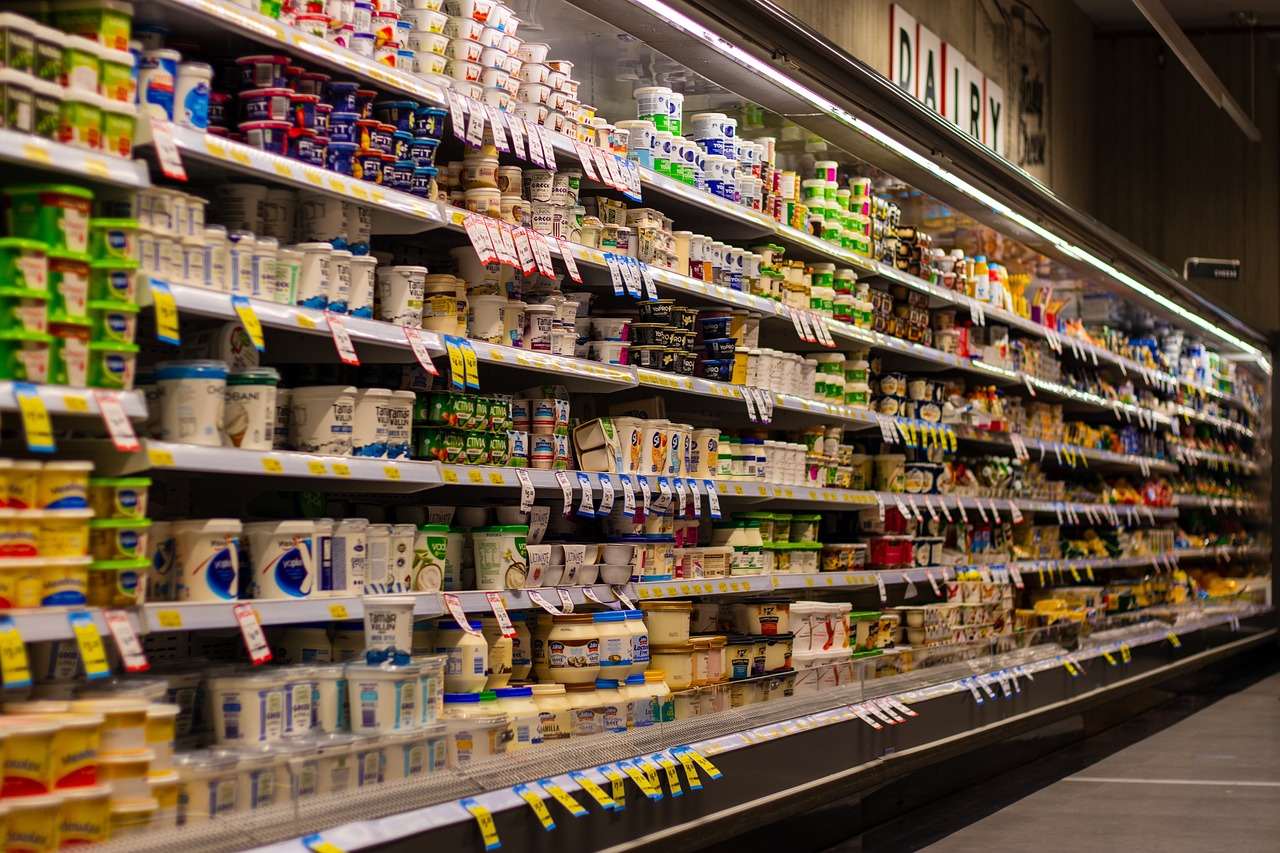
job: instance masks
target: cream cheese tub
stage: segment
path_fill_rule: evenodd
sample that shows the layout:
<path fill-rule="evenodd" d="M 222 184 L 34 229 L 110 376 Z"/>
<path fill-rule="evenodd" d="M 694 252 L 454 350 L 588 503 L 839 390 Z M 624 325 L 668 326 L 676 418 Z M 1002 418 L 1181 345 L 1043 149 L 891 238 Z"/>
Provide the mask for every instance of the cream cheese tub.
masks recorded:
<path fill-rule="evenodd" d="M 64 847 L 75 845 L 101 843 L 110 838 L 110 807 L 114 790 L 108 785 L 93 785 L 59 791 L 62 798 L 59 819 L 59 843 Z"/>
<path fill-rule="evenodd" d="M 528 569 L 525 548 L 529 527 L 522 525 L 501 525 L 473 529 L 472 533 L 476 570 L 476 588 L 482 590 L 524 589 Z"/>
<path fill-rule="evenodd" d="M 492 713 L 486 708 L 481 707 L 481 696 L 477 693 L 467 693 L 457 694 L 447 693 L 444 698 L 445 712 L 441 721 L 444 725 L 448 751 L 448 764 L 452 767 L 464 767 L 476 760 L 503 753 L 505 749 L 505 735 L 509 720 L 505 713 Z"/>
<path fill-rule="evenodd" d="M 356 387 L 336 385 L 294 388 L 290 396 L 290 442 L 295 450 L 326 455 L 348 456 L 352 454 L 352 435 Z"/>
<path fill-rule="evenodd" d="M 644 623 L 648 629 L 649 643 L 651 647 L 676 645 L 688 642 L 690 624 L 693 606 L 691 602 L 683 601 L 668 601 L 664 602 L 641 602 L 641 611 L 644 615 Z"/>

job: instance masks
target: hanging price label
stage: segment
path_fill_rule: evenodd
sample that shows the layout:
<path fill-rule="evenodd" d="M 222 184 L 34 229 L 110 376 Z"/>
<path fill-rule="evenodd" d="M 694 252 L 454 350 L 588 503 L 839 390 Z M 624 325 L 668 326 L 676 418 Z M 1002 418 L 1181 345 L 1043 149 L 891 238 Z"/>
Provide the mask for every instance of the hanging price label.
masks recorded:
<path fill-rule="evenodd" d="M 461 349 L 464 365 L 465 384 L 470 391 L 479 391 L 478 372 L 478 359 L 471 341 L 465 338 L 459 338 L 458 343 Z"/>
<path fill-rule="evenodd" d="M 485 110 L 494 139 L 494 143 L 499 152 L 509 152 L 510 148 L 505 130 L 506 124 L 503 118 L 503 114 L 496 106 L 486 105 Z"/>
<path fill-rule="evenodd" d="M 52 431 L 52 426 L 48 411 L 36 385 L 28 382 L 14 382 L 13 392 L 19 405 L 27 447 L 31 452 L 53 453 L 56 449 Z"/>
<path fill-rule="evenodd" d="M 438 376 L 438 371 L 431 358 L 426 342 L 423 338 L 420 329 L 406 326 L 403 329 L 415 357 L 420 366 L 431 376 Z"/>
<path fill-rule="evenodd" d="M 476 101 L 468 98 L 466 102 L 468 114 L 465 135 L 465 140 L 472 148 L 478 148 L 482 146 L 484 141 L 485 112 L 480 104 Z"/>
<path fill-rule="evenodd" d="M 453 593 L 443 593 L 442 598 L 447 610 L 455 621 L 465 632 L 474 636 L 480 636 L 481 632 L 471 626 L 465 610 L 462 605 L 459 597 Z"/>
<path fill-rule="evenodd" d="M 168 120 L 154 116 L 150 116 L 150 127 L 158 162 L 163 174 L 170 179 L 180 181 L 187 181 L 187 177 L 180 153 L 172 134 L 172 125 Z"/>
<path fill-rule="evenodd" d="M 887 603 L 887 592 L 885 583 L 882 575 L 878 571 L 874 575 L 880 599 L 882 604 Z"/>
<path fill-rule="evenodd" d="M 708 501 L 708 506 L 712 519 L 717 520 L 721 519 L 722 517 L 719 499 L 715 487 L 714 482 L 708 479 L 702 482 L 706 490 Z"/>
<path fill-rule="evenodd" d="M 507 265 L 515 267 L 519 264 L 514 244 L 506 228 L 504 223 L 486 217 L 482 218 L 500 262 Z"/>
<path fill-rule="evenodd" d="M 928 580 L 935 595 L 941 595 L 941 591 L 936 579 L 931 570 L 926 569 L 926 579 Z"/>
<path fill-rule="evenodd" d="M 669 480 L 664 475 L 658 478 L 659 495 L 657 500 L 654 504 L 654 511 L 664 515 L 672 503 L 673 497 Z"/>
<path fill-rule="evenodd" d="M 527 231 L 521 227 L 513 230 L 513 242 L 515 247 L 520 269 L 523 274 L 528 275 L 538 269 L 538 263 Z"/>
<path fill-rule="evenodd" d="M 602 766 L 596 769 L 611 783 L 611 798 L 614 804 L 613 811 L 625 811 L 625 776 L 615 768 Z"/>
<path fill-rule="evenodd" d="M 816 338 L 812 328 L 809 312 L 798 309 L 800 327 L 802 336 L 806 342 L 816 342 Z"/>
<path fill-rule="evenodd" d="M 783 307 L 786 313 L 792 321 L 797 336 L 804 340 L 805 336 L 804 329 L 801 323 L 800 314 L 800 310 L 789 307 Z"/>
<path fill-rule="evenodd" d="M 126 413 L 118 392 L 105 389 L 95 389 L 94 395 L 105 426 L 116 449 L 123 452 L 133 452 L 140 449 L 140 444 L 131 422 Z"/>
<path fill-rule="evenodd" d="M 111 609 L 103 611 L 103 617 L 113 638 L 122 662 L 128 672 L 146 672 L 149 668 L 149 664 L 139 638 L 130 621 L 127 613 L 120 609 Z"/>
<path fill-rule="evenodd" d="M 249 603 L 241 603 L 233 606 L 232 610 L 239 627 L 252 663 L 257 665 L 272 661 L 272 653 L 257 616 Z"/>
<path fill-rule="evenodd" d="M 555 270 L 548 242 L 548 238 L 535 232 L 526 230 L 526 235 L 530 241 L 539 273 L 549 277 L 555 275 Z"/>
<path fill-rule="evenodd" d="M 552 795 L 555 800 L 563 806 L 576 818 L 588 815 L 588 811 L 560 786 L 551 779 L 543 779 L 539 783 L 543 789 Z"/>
<path fill-rule="evenodd" d="M 639 261 L 635 261 L 636 265 L 643 282 L 645 293 L 651 301 L 658 301 L 658 294 L 655 283 L 648 265 Z"/>
<path fill-rule="evenodd" d="M 684 480 L 680 478 L 671 478 L 676 495 L 676 504 L 677 508 L 676 513 L 679 518 L 687 517 L 689 511 L 685 484 Z"/>
<path fill-rule="evenodd" d="M 693 516 L 696 519 L 700 519 L 702 514 L 701 505 L 701 495 L 696 480 L 691 478 L 686 480 L 689 491 Z"/>
<path fill-rule="evenodd" d="M 618 256 L 619 265 L 625 282 L 628 294 L 634 298 L 639 299 L 643 297 L 643 286 L 636 260 L 625 256 Z"/>
<path fill-rule="evenodd" d="M 576 472 L 578 481 L 581 491 L 580 501 L 577 510 L 577 515 L 585 517 L 594 517 L 595 514 L 592 499 L 592 489 L 589 477 L 585 472 Z"/>
<path fill-rule="evenodd" d="M 255 348 L 261 352 L 265 350 L 264 333 L 260 322 L 247 296 L 233 295 L 231 299 L 232 306 L 243 324 L 244 328 Z"/>
<path fill-rule="evenodd" d="M 543 148 L 542 137 L 537 133 L 538 127 L 521 118 L 522 126 L 528 141 L 529 159 L 540 167 L 547 168 L 546 154 Z M 516 126 L 514 120 L 509 123 L 509 128 Z"/>
<path fill-rule="evenodd" d="M 635 493 L 629 475 L 623 474 L 619 477 L 622 483 L 624 506 L 624 515 L 628 517 L 634 517 L 636 513 Z"/>
<path fill-rule="evenodd" d="M 593 181 L 600 181 L 601 179 L 596 169 L 594 159 L 591 154 L 589 146 L 584 142 L 580 140 L 575 140 L 573 144 L 579 161 L 587 178 Z"/>
<path fill-rule="evenodd" d="M 451 121 L 451 129 L 454 136 L 460 140 L 465 140 L 466 121 L 465 114 L 465 109 L 461 95 L 457 91 L 446 88 L 444 92 L 449 105 Z"/>
<path fill-rule="evenodd" d="M 651 756 L 652 760 L 656 763 L 665 771 L 669 792 L 672 797 L 677 797 L 682 796 L 684 792 L 680 782 L 677 770 L 677 765 L 671 758 L 664 754 L 660 753 L 656 753 Z"/>
<path fill-rule="evenodd" d="M 474 817 L 481 832 L 484 845 L 486 851 L 492 851 L 498 849 L 501 845 L 492 815 L 487 809 L 472 798 L 460 800 L 461 805 Z M 446 93 L 452 91 L 445 89 Z"/>
<path fill-rule="evenodd" d="M 518 784 L 512 790 L 530 806 L 538 820 L 546 831 L 552 831 L 556 825 L 545 802 L 525 784 Z"/>
<path fill-rule="evenodd" d="M 31 686 L 32 680 L 25 643 L 12 617 L 7 615 L 0 615 L 0 676 L 6 689 Z"/>
<path fill-rule="evenodd" d="M 558 171 L 557 161 L 553 142 L 549 130 L 541 125 L 537 125 L 534 129 L 541 142 L 547 169 L 554 171 Z"/>
<path fill-rule="evenodd" d="M 345 321 L 342 315 L 326 311 L 325 314 L 332 336 L 335 347 L 341 361 L 345 364 L 353 366 L 359 366 L 360 362 L 350 335 L 345 325 Z"/>
<path fill-rule="evenodd" d="M 1016 588 L 1020 589 L 1024 589 L 1025 585 L 1019 569 L 1014 566 L 1010 566 L 1009 570 Z"/>
<path fill-rule="evenodd" d="M 568 776 L 576 782 L 604 809 L 613 809 L 617 803 L 597 784 L 581 771 L 571 771 Z"/>
<path fill-rule="evenodd" d="M 530 480 L 529 475 L 525 469 L 517 468 L 516 474 L 521 490 L 519 507 L 521 513 L 528 513 L 532 511 L 535 494 L 534 488 Z"/>
<path fill-rule="evenodd" d="M 645 515 L 649 512 L 650 506 L 651 493 L 647 476 L 643 475 L 637 475 L 637 481 L 641 490 L 641 501 L 637 515 L 637 521 L 643 521 Z"/>
<path fill-rule="evenodd" d="M 465 364 L 461 349 L 455 336 L 444 335 L 443 338 L 450 364 L 450 372 L 449 376 L 451 388 L 457 391 L 464 391 L 466 387 L 466 377 Z"/>
<path fill-rule="evenodd" d="M 601 501 L 595 513 L 600 516 L 608 516 L 612 510 L 615 498 L 614 491 L 610 475 L 602 473 L 597 475 L 602 494 Z"/>
<path fill-rule="evenodd" d="M 582 282 L 581 275 L 577 266 L 576 259 L 573 255 L 573 251 L 570 247 L 567 241 L 559 240 L 559 245 L 561 257 L 572 280 L 578 283 Z"/>
<path fill-rule="evenodd" d="M 612 253 L 606 252 L 604 255 L 607 268 L 609 272 L 614 295 L 621 296 L 624 294 L 625 286 L 625 282 L 618 258 Z"/>
<path fill-rule="evenodd" d="M 152 277 L 149 282 L 154 304 L 157 337 L 161 342 L 176 345 L 180 345 L 179 324 L 179 317 L 175 299 L 167 283 Z"/>
<path fill-rule="evenodd" d="M 495 248 L 484 218 L 476 214 L 469 214 L 464 218 L 463 225 L 469 240 L 481 263 L 486 264 L 499 261 L 499 257 Z"/>
<path fill-rule="evenodd" d="M 523 130 L 523 122 L 516 117 L 512 116 L 506 123 L 507 129 L 510 134 L 512 153 L 518 158 L 524 160 L 532 159 L 528 155 L 525 143 L 525 134 Z"/>
<path fill-rule="evenodd" d="M 512 638 L 516 637 L 517 633 L 503 602 L 500 593 L 493 591 L 486 592 L 486 597 L 503 637 Z"/>

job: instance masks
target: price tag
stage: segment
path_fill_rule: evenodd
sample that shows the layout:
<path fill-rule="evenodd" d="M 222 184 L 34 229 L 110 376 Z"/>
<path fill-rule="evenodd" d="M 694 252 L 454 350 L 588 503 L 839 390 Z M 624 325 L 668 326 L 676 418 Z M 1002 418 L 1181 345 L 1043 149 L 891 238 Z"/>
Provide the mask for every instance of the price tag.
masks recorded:
<path fill-rule="evenodd" d="M 577 515 L 585 517 L 594 517 L 595 515 L 592 498 L 592 489 L 589 477 L 585 472 L 576 472 L 581 492 L 580 501 L 577 510 Z"/>
<path fill-rule="evenodd" d="M 571 771 L 568 775 L 604 809 L 613 809 L 616 804 L 611 797 L 582 771 Z"/>
<path fill-rule="evenodd" d="M 707 493 L 709 510 L 712 519 L 718 520 L 722 518 L 721 508 L 717 492 L 713 481 L 709 479 L 702 481 Z"/>
<path fill-rule="evenodd" d="M 489 591 L 485 596 L 494 615 L 503 637 L 514 638 L 517 633 L 506 609 L 499 592 Z"/>
<path fill-rule="evenodd" d="M 13 391 L 20 409 L 26 443 L 29 451 L 43 453 L 53 453 L 56 449 L 52 431 L 52 427 L 48 411 L 36 385 L 28 382 L 14 382 Z"/>
<path fill-rule="evenodd" d="M 934 507 L 930 496 L 926 494 L 921 499 L 933 522 L 938 522 L 939 518 L 938 514 Z"/>
<path fill-rule="evenodd" d="M 302 838 L 301 842 L 306 848 L 314 853 L 344 853 L 346 852 L 330 842 L 323 840 L 320 834 L 314 834 Z"/>
<path fill-rule="evenodd" d="M 546 167 L 553 171 L 557 171 L 558 167 L 553 143 L 549 131 L 541 125 L 537 125 L 534 129 L 536 134 L 539 138 L 542 145 Z"/>
<path fill-rule="evenodd" d="M 506 126 L 511 138 L 511 145 L 512 153 L 518 158 L 524 160 L 530 159 L 527 153 L 525 142 L 525 135 L 523 129 L 523 123 L 514 116 L 509 116 L 510 120 L 506 122 Z"/>
<path fill-rule="evenodd" d="M 619 162 L 624 172 L 624 182 L 625 186 L 624 193 L 631 199 L 637 202 L 641 202 L 641 181 L 638 163 L 629 159 Z"/>
<path fill-rule="evenodd" d="M 563 512 L 566 517 L 572 514 L 573 510 L 573 498 L 572 487 L 565 471 L 556 471 L 555 478 L 561 488 L 564 508 Z"/>
<path fill-rule="evenodd" d="M 615 296 L 622 296 L 624 293 L 625 283 L 618 259 L 613 253 L 605 252 L 604 257 L 610 276 L 613 291 Z"/>
<path fill-rule="evenodd" d="M 597 475 L 602 494 L 601 501 L 595 513 L 600 516 L 608 516 L 612 510 L 615 498 L 614 491 L 610 475 L 602 473 Z"/>
<path fill-rule="evenodd" d="M 174 345 L 180 345 L 179 324 L 179 317 L 175 299 L 168 284 L 152 277 L 149 281 L 155 310 L 156 332 L 157 338 L 162 342 Z"/>
<path fill-rule="evenodd" d="M 974 500 L 975 506 L 979 512 L 981 518 L 984 523 L 989 523 L 988 517 L 980 499 L 976 498 Z"/>
<path fill-rule="evenodd" d="M 272 661 L 272 653 L 256 614 L 250 603 L 241 603 L 233 606 L 232 610 L 239 627 L 251 660 L 256 665 Z"/>
<path fill-rule="evenodd" d="M 484 140 L 485 112 L 479 103 L 470 99 L 466 99 L 468 115 L 465 134 L 465 140 L 472 148 L 478 148 L 482 146 Z"/>
<path fill-rule="evenodd" d="M 660 476 L 658 479 L 659 494 L 657 499 L 654 503 L 654 511 L 664 515 L 672 503 L 673 497 L 669 480 L 664 476 Z"/>
<path fill-rule="evenodd" d="M 670 758 L 664 754 L 660 753 L 656 753 L 651 756 L 653 761 L 656 763 L 665 771 L 669 792 L 672 797 L 677 797 L 682 796 L 684 792 L 680 782 L 677 770 L 677 764 Z"/>
<path fill-rule="evenodd" d="M 800 310 L 789 307 L 783 308 L 792 321 L 797 336 L 803 340 L 805 339 L 805 334 L 804 329 L 801 323 L 800 314 Z"/>
<path fill-rule="evenodd" d="M 539 783 L 544 790 L 551 794 L 553 798 L 563 806 L 575 817 L 582 817 L 588 814 L 587 810 L 560 786 L 551 779 L 543 779 Z"/>
<path fill-rule="evenodd" d="M 693 515 L 694 519 L 700 519 L 702 514 L 701 505 L 701 495 L 697 483 L 695 479 L 690 478 L 686 480 L 689 491 Z"/>
<path fill-rule="evenodd" d="M 133 426 L 126 413 L 118 392 L 105 389 L 95 389 L 94 395 L 105 425 L 116 449 L 123 452 L 135 452 L 141 447 Z"/>
<path fill-rule="evenodd" d="M 891 721 L 895 724 L 901 723 L 905 721 L 904 716 L 900 715 L 894 707 L 884 698 L 878 698 L 873 700 L 873 704 L 880 708 L 886 714 L 890 717 Z"/>
<path fill-rule="evenodd" d="M 956 508 L 960 514 L 962 523 L 967 525 L 969 522 L 966 510 L 961 500 L 957 497 L 956 502 Z M 944 512 L 945 510 L 945 503 L 944 506 Z"/>
<path fill-rule="evenodd" d="M 701 790 L 702 785 L 695 766 L 691 758 L 680 749 L 676 748 L 671 750 L 672 755 L 679 761 L 685 772 L 688 783 L 691 790 Z"/>
<path fill-rule="evenodd" d="M 601 181 L 620 191 L 623 187 L 623 183 L 614 165 L 610 162 L 613 158 L 601 148 L 589 145 L 588 150 L 598 173 Z"/>
<path fill-rule="evenodd" d="M 988 499 L 988 506 L 991 512 L 992 520 L 997 524 L 1002 523 L 998 511 L 998 509 L 993 499 Z"/>
<path fill-rule="evenodd" d="M 540 167 L 547 168 L 546 156 L 543 148 L 541 136 L 537 132 L 537 126 L 523 119 L 519 119 L 528 142 L 529 159 Z M 517 123 L 514 119 L 508 123 L 508 128 L 514 128 Z"/>
<path fill-rule="evenodd" d="M 444 593 L 442 597 L 444 604 L 452 617 L 465 632 L 475 636 L 479 636 L 481 632 L 471 627 L 470 622 L 458 596 L 453 593 Z"/>
<path fill-rule="evenodd" d="M 886 444 L 898 444 L 898 438 L 893 419 L 888 415 L 881 413 L 876 413 L 876 419 L 882 435 L 882 438 Z"/>
<path fill-rule="evenodd" d="M 834 348 L 836 345 L 833 339 L 825 321 L 820 318 L 816 318 L 814 324 L 815 331 L 820 343 L 829 348 Z"/>
<path fill-rule="evenodd" d="M 642 281 L 638 271 L 638 265 L 635 259 L 623 256 L 617 256 L 621 272 L 626 285 L 627 293 L 635 299 L 643 298 Z"/>
<path fill-rule="evenodd" d="M 685 482 L 680 478 L 672 478 L 672 483 L 676 493 L 677 509 L 677 517 L 683 518 L 688 516 L 688 505 Z"/>
<path fill-rule="evenodd" d="M 255 348 L 260 352 L 264 351 L 264 338 L 262 326 L 248 298 L 241 295 L 232 295 L 231 301 L 233 308 L 240 319 Z"/>
<path fill-rule="evenodd" d="M 486 217 L 481 217 L 493 246 L 499 262 L 514 267 L 518 265 L 514 244 L 502 223 Z"/>
<path fill-rule="evenodd" d="M 918 713 L 912 710 L 906 705 L 894 697 L 886 697 L 881 701 L 893 708 L 901 714 L 907 717 L 918 717 Z"/>
<path fill-rule="evenodd" d="M 510 148 L 505 130 L 506 124 L 503 118 L 503 114 L 496 106 L 486 105 L 485 110 L 493 134 L 495 146 L 499 152 L 509 152 Z"/>
<path fill-rule="evenodd" d="M 602 766 L 596 769 L 611 783 L 611 798 L 614 803 L 614 811 L 625 811 L 625 776 L 615 768 Z"/>
<path fill-rule="evenodd" d="M 151 132 L 158 161 L 164 175 L 172 180 L 186 181 L 187 177 L 180 153 L 172 134 L 172 125 L 168 120 L 151 115 L 150 120 Z"/>
<path fill-rule="evenodd" d="M 1024 589 L 1025 585 L 1019 569 L 1014 566 L 1010 566 L 1009 571 L 1017 589 Z"/>
<path fill-rule="evenodd" d="M 619 475 L 622 486 L 624 503 L 623 506 L 624 515 L 628 517 L 634 517 L 636 513 L 635 493 L 629 475 L 623 474 Z"/>
<path fill-rule="evenodd" d="M 1172 631 L 1166 632 L 1166 637 L 1172 646 L 1176 649 L 1181 648 L 1182 644 L 1177 634 Z"/>
<path fill-rule="evenodd" d="M 864 706 L 849 706 L 851 711 L 862 721 L 876 730 L 882 730 L 883 726 L 871 717 Z"/>
<path fill-rule="evenodd" d="M 941 591 L 938 584 L 931 570 L 926 569 L 926 577 L 930 584 L 934 594 L 941 596 Z"/>
<path fill-rule="evenodd" d="M 458 140 L 465 140 L 466 121 L 465 116 L 465 109 L 462 97 L 458 92 L 446 88 L 444 91 L 450 111 L 452 133 Z"/>
<path fill-rule="evenodd" d="M 873 493 L 873 496 L 877 505 L 879 521 L 882 525 L 885 521 L 886 514 L 885 511 L 885 504 L 883 498 L 877 493 Z"/>
<path fill-rule="evenodd" d="M 753 423 L 759 422 L 759 418 L 755 410 L 756 400 L 750 389 L 744 387 L 742 390 L 741 396 L 744 402 L 749 420 Z"/>
<path fill-rule="evenodd" d="M 466 376 L 465 363 L 457 336 L 442 335 L 445 345 L 450 364 L 450 386 L 457 391 L 464 391 L 466 387 Z"/>
<path fill-rule="evenodd" d="M 488 228 L 483 217 L 476 214 L 468 214 L 463 221 L 463 226 L 468 236 L 469 240 L 481 263 L 485 264 L 497 262 L 499 258 L 490 236 Z"/>
<path fill-rule="evenodd" d="M 639 787 L 643 794 L 653 800 L 660 800 L 663 796 L 661 789 L 655 789 L 648 775 L 630 761 L 620 761 L 615 764 Z"/>
<path fill-rule="evenodd" d="M 882 576 L 878 571 L 874 574 L 880 598 L 882 604 L 887 603 L 887 592 L 884 580 Z"/>
<path fill-rule="evenodd" d="M 636 261 L 636 265 L 643 282 L 645 293 L 651 301 L 657 301 L 659 297 L 657 292 L 656 285 L 648 265 L 642 262 Z"/>
<path fill-rule="evenodd" d="M 582 282 L 581 274 L 577 266 L 576 258 L 573 255 L 573 251 L 566 240 L 558 240 L 561 257 L 572 280 L 578 283 Z"/>
<path fill-rule="evenodd" d="M 555 823 L 544 801 L 525 784 L 515 785 L 513 791 L 529 804 L 544 829 L 548 831 L 555 829 Z"/>
<path fill-rule="evenodd" d="M 431 376 L 438 376 L 438 371 L 431 358 L 426 342 L 422 336 L 421 330 L 406 325 L 403 329 L 415 357 L 420 366 Z"/>
<path fill-rule="evenodd" d="M 475 818 L 482 835 L 485 851 L 492 851 L 498 849 L 501 845 L 493 818 L 490 812 L 473 798 L 467 798 L 459 801 L 461 805 Z M 446 93 L 450 93 L 452 90 L 445 89 Z"/>
<path fill-rule="evenodd" d="M 816 342 L 816 338 L 812 328 L 809 312 L 802 310 L 798 311 L 799 317 L 799 321 L 801 328 L 802 336 L 806 342 Z"/>
<path fill-rule="evenodd" d="M 549 277 L 555 275 L 555 270 L 548 242 L 548 238 L 535 232 L 526 230 L 526 235 L 530 241 L 536 265 L 540 273 Z"/>
<path fill-rule="evenodd" d="M 353 366 L 359 366 L 360 362 L 350 335 L 345 325 L 345 321 L 341 315 L 326 311 L 325 314 L 332 336 L 335 347 L 341 361 L 345 364 Z"/>
<path fill-rule="evenodd" d="M 587 178 L 594 181 L 602 180 L 596 170 L 594 161 L 589 146 L 584 142 L 580 140 L 575 140 L 573 144 L 579 161 Z"/>
<path fill-rule="evenodd" d="M 539 267 L 537 259 L 527 231 L 522 228 L 515 228 L 513 235 L 513 240 L 521 271 L 527 276 Z"/>
<path fill-rule="evenodd" d="M 647 476 L 643 475 L 637 475 L 637 481 L 641 490 L 641 501 L 636 518 L 640 522 L 644 517 L 650 510 L 651 493 Z"/>
<path fill-rule="evenodd" d="M 521 513 L 528 513 L 532 511 L 535 495 L 535 491 L 528 474 L 525 469 L 519 468 L 516 471 L 516 475 L 519 482 L 521 491 L 519 508 Z"/>
<path fill-rule="evenodd" d="M 459 338 L 458 343 L 461 349 L 464 363 L 465 384 L 470 391 L 479 391 L 478 372 L 478 362 L 476 353 L 470 340 L 465 338 Z"/>
<path fill-rule="evenodd" d="M 6 688 L 26 687 L 31 685 L 32 679 L 25 644 L 18 629 L 11 616 L 0 614 L 0 675 Z"/>
<path fill-rule="evenodd" d="M 128 672 L 146 672 L 149 668 L 149 664 L 140 640 L 131 623 L 126 612 L 120 609 L 108 609 L 103 612 L 103 617 L 111 633 L 122 661 Z"/>

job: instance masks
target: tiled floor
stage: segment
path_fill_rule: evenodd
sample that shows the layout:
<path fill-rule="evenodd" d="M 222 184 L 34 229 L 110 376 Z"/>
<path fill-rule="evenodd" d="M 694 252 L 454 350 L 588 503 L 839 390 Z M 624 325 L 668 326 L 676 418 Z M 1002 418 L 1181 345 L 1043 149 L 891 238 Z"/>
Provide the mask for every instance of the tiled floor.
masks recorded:
<path fill-rule="evenodd" d="M 1272 674 L 1168 726 L 1169 718 L 1186 712 L 1173 707 L 1152 711 L 1077 748 L 1069 749 L 905 817 L 899 827 L 885 826 L 831 851 L 890 851 L 921 850 L 933 853 L 984 850 L 1089 853 L 1100 851 L 1191 853 L 1221 848 L 1240 853 L 1280 851 L 1280 674 Z M 1127 736 L 1130 745 L 1114 749 Z"/>

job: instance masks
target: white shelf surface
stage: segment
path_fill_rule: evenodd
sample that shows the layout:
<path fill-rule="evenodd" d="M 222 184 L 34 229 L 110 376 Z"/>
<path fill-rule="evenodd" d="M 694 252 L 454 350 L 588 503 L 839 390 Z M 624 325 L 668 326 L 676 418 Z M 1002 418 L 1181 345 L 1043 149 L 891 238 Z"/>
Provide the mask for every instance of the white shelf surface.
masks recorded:
<path fill-rule="evenodd" d="M 130 188 L 142 188 L 150 185 L 147 165 L 143 161 L 100 153 L 91 152 L 66 144 L 11 130 L 0 129 L 0 160 L 34 169 L 58 172 L 86 182 Z"/>
<path fill-rule="evenodd" d="M 1173 552 L 1179 561 L 1208 558 L 1214 558 L 1220 560 L 1259 558 L 1269 556 L 1271 552 L 1270 546 L 1250 545 L 1248 546 L 1217 546 L 1198 548 L 1178 548 Z"/>
<path fill-rule="evenodd" d="M 1174 507 L 1199 508 L 1212 508 L 1223 512 L 1234 511 L 1238 514 L 1249 513 L 1266 513 L 1269 509 L 1270 505 L 1269 501 L 1257 500 L 1247 500 L 1206 496 L 1184 495 L 1174 495 L 1173 502 Z"/>
<path fill-rule="evenodd" d="M 36 385 L 37 392 L 50 415 L 64 416 L 102 417 L 95 395 L 95 389 L 52 385 Z M 140 392 L 130 391 L 120 395 L 126 413 L 131 419 L 140 420 L 147 418 L 146 406 Z M 0 380 L 0 411 L 12 412 L 20 410 L 14 391 L 15 382 Z"/>

